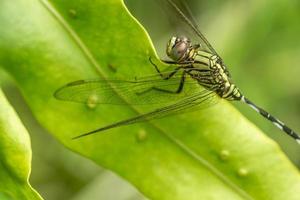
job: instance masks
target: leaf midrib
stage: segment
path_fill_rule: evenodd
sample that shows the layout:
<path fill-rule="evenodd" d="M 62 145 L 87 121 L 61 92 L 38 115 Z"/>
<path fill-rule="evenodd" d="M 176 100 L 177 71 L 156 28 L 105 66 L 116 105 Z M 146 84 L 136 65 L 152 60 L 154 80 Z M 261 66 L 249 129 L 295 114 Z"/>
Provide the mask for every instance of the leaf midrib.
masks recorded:
<path fill-rule="evenodd" d="M 175 137 L 169 134 L 163 130 L 153 122 L 147 121 L 148 123 L 160 132 L 169 140 L 175 144 L 188 155 L 204 166 L 232 189 L 238 193 L 242 197 L 250 200 L 254 200 L 254 198 L 244 190 L 239 187 L 238 185 L 233 182 L 227 177 L 219 170 L 215 167 L 207 160 L 202 157 Z M 63 18 L 47 0 L 38 0 L 62 26 L 82 51 L 84 55 L 100 76 L 104 77 L 105 73 L 102 71 L 100 66 L 92 54 L 82 41 L 80 38 L 67 22 Z M 128 107 L 138 114 L 142 114 L 132 105 L 128 104 Z M 131 14 L 122 0 L 121 2 L 127 13 L 134 19 L 135 19 Z M 114 91 L 123 101 L 128 102 L 125 98 L 121 95 L 112 87 Z M 148 33 L 145 31 L 146 35 Z M 151 38 L 148 36 L 149 40 Z"/>

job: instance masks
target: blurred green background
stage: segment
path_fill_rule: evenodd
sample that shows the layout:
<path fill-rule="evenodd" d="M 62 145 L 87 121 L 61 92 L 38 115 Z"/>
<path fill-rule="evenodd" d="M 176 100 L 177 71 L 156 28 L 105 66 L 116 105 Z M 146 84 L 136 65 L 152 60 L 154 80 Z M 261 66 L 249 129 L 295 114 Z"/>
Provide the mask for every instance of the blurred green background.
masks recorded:
<path fill-rule="evenodd" d="M 202 31 L 224 60 L 232 75 L 235 82 L 249 99 L 279 118 L 296 131 L 300 132 L 300 80 L 298 76 L 300 72 L 300 11 L 300 2 L 296 0 L 254 0 L 250 1 L 234 0 L 223 1 L 219 0 L 206 1 L 202 0 L 188 0 L 188 4 L 192 9 Z M 72 153 L 57 142 L 42 128 L 34 118 L 11 79 L 4 72 L 0 70 L 0 81 L 8 98 L 15 108 L 29 132 L 31 137 L 33 153 L 33 161 L 31 183 L 45 199 L 50 200 L 70 199 L 74 200 L 89 199 L 126 200 L 145 199 L 142 195 L 126 182 L 107 170 L 101 169 L 90 161 Z M 172 35 L 172 27 L 167 27 L 160 21 L 153 17 L 156 13 L 156 7 L 144 2 L 148 1 L 127 0 L 126 3 L 131 11 L 147 29 L 160 56 L 164 52 L 167 39 Z M 245 105 L 234 103 L 239 110 L 250 120 L 277 142 L 295 165 L 300 169 L 300 147 L 292 140 L 271 124 Z"/>

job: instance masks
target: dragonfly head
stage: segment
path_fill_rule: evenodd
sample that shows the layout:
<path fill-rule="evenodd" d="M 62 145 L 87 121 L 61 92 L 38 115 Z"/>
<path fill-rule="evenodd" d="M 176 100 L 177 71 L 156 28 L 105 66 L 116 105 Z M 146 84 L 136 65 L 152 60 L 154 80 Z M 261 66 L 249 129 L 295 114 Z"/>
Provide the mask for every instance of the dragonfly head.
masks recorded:
<path fill-rule="evenodd" d="M 173 36 L 169 41 L 167 44 L 167 47 L 166 52 L 169 58 L 170 58 L 174 61 L 178 62 L 182 62 L 186 61 L 189 57 L 189 53 L 192 47 L 191 42 L 188 38 L 183 36 L 179 37 L 177 37 Z"/>

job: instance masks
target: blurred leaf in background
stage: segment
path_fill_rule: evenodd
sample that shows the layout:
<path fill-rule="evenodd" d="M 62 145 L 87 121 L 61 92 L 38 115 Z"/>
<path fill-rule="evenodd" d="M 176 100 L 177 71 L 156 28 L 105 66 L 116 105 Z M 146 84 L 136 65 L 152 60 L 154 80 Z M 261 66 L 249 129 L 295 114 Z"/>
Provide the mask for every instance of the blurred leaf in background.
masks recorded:
<path fill-rule="evenodd" d="M 40 200 L 42 199 L 39 195 L 31 186 L 29 182 L 29 177 L 31 169 L 31 149 L 29 137 L 27 132 L 20 120 L 17 116 L 14 110 L 9 103 L 6 98 L 1 89 L 0 91 L 0 150 L 0 199 L 4 200 L 17 199 L 23 199 Z"/>

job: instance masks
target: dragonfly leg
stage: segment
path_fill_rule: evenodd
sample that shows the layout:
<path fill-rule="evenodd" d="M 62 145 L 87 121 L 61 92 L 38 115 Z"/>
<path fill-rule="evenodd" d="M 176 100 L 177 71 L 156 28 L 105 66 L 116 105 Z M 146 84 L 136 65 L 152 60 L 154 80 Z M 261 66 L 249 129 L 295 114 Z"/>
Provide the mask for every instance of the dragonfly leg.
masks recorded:
<path fill-rule="evenodd" d="M 180 69 L 184 67 L 180 66 L 174 69 L 174 71 L 170 73 L 166 76 L 163 75 L 157 66 L 152 60 L 150 56 L 149 59 L 150 63 L 154 66 L 156 70 L 162 78 L 162 79 L 167 80 L 174 76 L 179 70 Z"/>
<path fill-rule="evenodd" d="M 150 87 L 150 88 L 143 91 L 142 92 L 138 92 L 135 94 L 140 95 L 141 95 L 151 91 L 152 90 L 153 90 L 166 93 L 174 94 L 178 94 L 182 92 L 184 86 L 185 78 L 185 72 L 186 74 L 185 70 L 182 74 L 180 82 L 178 87 L 177 90 L 173 91 L 174 90 L 169 90 L 156 87 Z"/>
<path fill-rule="evenodd" d="M 167 64 L 176 65 L 178 66 L 179 64 L 179 68 L 193 68 L 192 64 L 193 65 L 194 64 L 198 64 L 209 65 L 206 62 L 200 61 L 199 60 L 187 61 L 179 63 L 177 62 L 166 60 L 160 60 L 163 62 Z M 204 56 L 202 57 L 208 58 L 210 57 L 206 57 Z"/>
<path fill-rule="evenodd" d="M 167 60 L 160 60 L 163 62 L 167 64 L 175 65 L 180 66 L 183 68 L 186 67 L 188 67 L 196 61 L 187 61 L 178 63 L 178 62 Z"/>
<path fill-rule="evenodd" d="M 189 65 L 187 65 L 187 63 L 179 66 L 174 69 L 174 71 L 165 76 L 163 75 L 157 66 L 152 60 L 150 56 L 149 59 L 150 63 L 154 66 L 156 70 L 162 78 L 162 79 L 167 80 L 174 76 L 179 70 L 187 67 L 188 66 L 190 66 L 190 62 Z M 162 61 L 166 63 L 169 62 L 168 64 L 174 64 L 178 65 L 179 64 L 172 61 Z"/>

